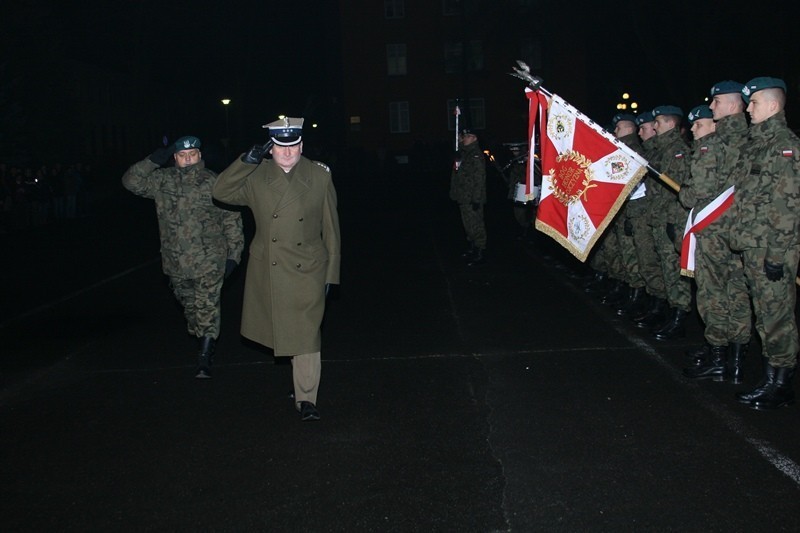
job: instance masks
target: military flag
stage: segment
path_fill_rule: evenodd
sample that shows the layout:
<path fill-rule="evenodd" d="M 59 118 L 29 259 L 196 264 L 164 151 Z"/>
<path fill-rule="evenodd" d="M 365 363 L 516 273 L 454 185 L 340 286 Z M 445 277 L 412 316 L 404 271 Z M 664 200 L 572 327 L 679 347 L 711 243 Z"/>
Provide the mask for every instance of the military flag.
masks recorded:
<path fill-rule="evenodd" d="M 535 227 L 553 238 L 580 260 L 585 261 L 593 247 L 632 191 L 647 173 L 647 161 L 555 94 L 546 94 L 541 90 L 526 89 L 527 97 L 531 100 L 529 110 L 529 131 L 531 135 L 531 147 L 536 145 L 535 133 L 538 129 L 542 172 L 543 177 Z M 538 128 L 530 125 L 538 121 Z"/>
<path fill-rule="evenodd" d="M 695 263 L 696 238 L 695 233 L 699 232 L 716 220 L 733 204 L 735 191 L 734 186 L 731 186 L 695 215 L 694 209 L 690 210 L 684 232 L 682 243 L 680 266 L 682 275 L 689 277 L 694 277 Z"/>

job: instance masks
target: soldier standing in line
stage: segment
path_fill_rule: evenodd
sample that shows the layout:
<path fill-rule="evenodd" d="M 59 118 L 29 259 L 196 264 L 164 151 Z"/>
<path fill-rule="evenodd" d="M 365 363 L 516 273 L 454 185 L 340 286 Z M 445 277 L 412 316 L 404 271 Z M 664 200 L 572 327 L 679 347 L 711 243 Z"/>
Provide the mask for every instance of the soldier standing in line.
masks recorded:
<path fill-rule="evenodd" d="M 739 401 L 755 409 L 771 409 L 794 403 L 794 395 L 791 382 L 795 372 L 800 345 L 795 317 L 796 291 L 795 283 L 800 257 L 800 140 L 787 125 L 785 113 L 786 87 L 784 80 L 760 76 L 749 81 L 742 90 L 750 117 L 749 139 L 735 177 L 735 211 L 730 235 L 731 249 L 742 251 L 745 275 L 755 314 L 755 327 L 761 339 L 764 359 L 764 376 L 754 390 L 736 394 Z"/>
<path fill-rule="evenodd" d="M 684 229 L 688 211 L 680 205 L 673 191 L 661 185 L 648 188 L 648 197 L 652 194 L 653 198 L 650 214 L 650 223 L 665 284 L 666 296 L 669 310 L 666 322 L 655 326 L 652 332 L 656 339 L 665 340 L 685 336 L 685 321 L 691 308 L 691 286 L 689 280 L 680 274 L 680 253 Z M 655 144 L 656 152 L 651 162 L 653 166 L 680 185 L 688 177 L 689 169 L 688 147 L 681 136 L 680 128 L 683 112 L 678 106 L 665 105 L 654 108 L 656 137 Z"/>
<path fill-rule="evenodd" d="M 701 231 L 695 233 L 696 243 L 694 279 L 697 287 L 696 303 L 699 314 L 705 326 L 704 332 L 705 344 L 689 354 L 692 364 L 684 370 L 684 375 L 693 379 L 710 378 L 720 382 L 729 379 L 736 384 L 741 383 L 743 362 L 751 337 L 751 308 L 745 281 L 741 254 L 733 252 L 729 248 L 730 216 L 734 210 L 728 209 Z M 742 83 L 728 80 L 717 83 L 711 89 L 712 103 L 708 106 L 697 106 L 689 116 L 695 138 L 690 179 L 682 186 L 678 196 L 684 207 L 694 210 L 694 216 L 717 198 L 733 184 L 732 178 L 743 146 L 746 141 L 748 125 L 744 113 L 745 106 L 741 95 Z"/>
<path fill-rule="evenodd" d="M 467 262 L 468 266 L 475 266 L 485 263 L 486 258 L 487 235 L 484 220 L 483 209 L 487 199 L 485 158 L 478 141 L 477 135 L 470 129 L 463 129 L 460 134 L 460 150 L 451 173 L 450 199 L 454 200 L 458 204 L 468 244 L 468 249 L 462 256 Z"/>
<path fill-rule="evenodd" d="M 159 222 L 163 271 L 169 278 L 174 295 L 183 307 L 189 334 L 199 339 L 198 367 L 195 378 L 210 378 L 216 340 L 219 335 L 221 317 L 220 294 L 224 280 L 240 262 L 244 244 L 242 221 L 239 213 L 217 207 L 212 200 L 211 191 L 217 175 L 205 166 L 200 149 L 201 143 L 197 137 L 187 136 L 179 139 L 174 145 L 156 150 L 147 158 L 131 166 L 122 178 L 123 186 L 135 194 L 154 200 Z M 165 167 L 170 159 L 174 159 L 175 166 Z"/>
<path fill-rule="evenodd" d="M 629 288 L 627 295 L 617 303 L 616 314 L 620 316 L 629 316 L 633 313 L 640 312 L 645 299 L 645 281 L 639 270 L 639 262 L 633 237 L 634 233 L 633 219 L 642 215 L 638 212 L 644 205 L 643 200 L 645 185 L 641 182 L 632 192 L 618 217 L 619 221 L 614 227 L 620 247 L 620 255 L 625 274 L 625 280 Z M 642 147 L 637 133 L 636 116 L 631 114 L 617 114 L 612 119 L 615 137 L 637 153 L 642 154 Z"/>
<path fill-rule="evenodd" d="M 229 204 L 249 206 L 255 219 L 256 233 L 250 246 L 242 315 L 241 335 L 272 349 L 276 357 L 291 357 L 295 409 L 299 412 L 303 421 L 319 420 L 320 416 L 316 406 L 321 375 L 321 328 L 329 286 L 340 282 L 340 234 L 337 207 L 337 197 L 330 170 L 325 164 L 303 157 L 303 119 L 287 117 L 263 126 L 269 129 L 270 139 L 265 145 L 255 145 L 221 173 L 213 191 L 214 197 Z M 263 159 L 268 150 L 272 155 L 272 159 Z"/>
<path fill-rule="evenodd" d="M 645 195 L 641 198 L 636 200 L 637 204 L 635 208 L 631 210 L 629 216 L 632 223 L 633 237 L 638 259 L 640 273 L 645 282 L 646 291 L 649 301 L 639 313 L 632 313 L 631 318 L 636 326 L 640 328 L 650 328 L 663 321 L 666 315 L 666 291 L 663 273 L 660 265 L 650 221 L 652 214 L 652 204 L 655 200 L 655 190 L 664 187 L 654 178 L 642 181 Z M 656 153 L 655 146 L 656 142 L 655 119 L 651 110 L 637 116 L 636 121 L 639 136 L 642 141 L 642 148 L 643 156 L 648 160 L 654 159 Z"/>

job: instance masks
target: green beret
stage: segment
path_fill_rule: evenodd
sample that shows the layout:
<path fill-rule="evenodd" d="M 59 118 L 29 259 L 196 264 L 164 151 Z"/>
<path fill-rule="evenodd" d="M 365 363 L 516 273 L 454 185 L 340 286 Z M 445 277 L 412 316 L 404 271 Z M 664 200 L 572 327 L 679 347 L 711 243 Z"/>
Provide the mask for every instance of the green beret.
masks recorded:
<path fill-rule="evenodd" d="M 654 121 L 654 116 L 652 112 L 647 111 L 636 116 L 635 122 L 637 126 Z"/>
<path fill-rule="evenodd" d="M 735 81 L 729 80 L 725 80 L 718 83 L 711 87 L 710 94 L 712 97 L 719 94 L 729 94 L 736 93 L 741 94 L 742 90 L 744 86 L 740 83 Z"/>
<path fill-rule="evenodd" d="M 745 100 L 749 102 L 749 99 L 752 94 L 758 91 L 771 88 L 779 88 L 786 92 L 787 88 L 785 83 L 782 79 L 770 77 L 757 77 L 747 82 L 741 91 L 742 94 Z"/>
<path fill-rule="evenodd" d="M 197 149 L 201 148 L 201 143 L 198 137 L 192 136 L 185 136 L 178 139 L 175 143 L 175 151 L 177 152 L 182 150 Z"/>
<path fill-rule="evenodd" d="M 689 113 L 687 117 L 690 123 L 693 124 L 696 120 L 701 119 L 713 119 L 713 113 L 709 107 L 709 106 L 704 104 L 694 107 Z"/>
<path fill-rule="evenodd" d="M 621 121 L 629 121 L 635 124 L 637 119 L 635 115 L 627 113 L 616 113 L 612 118 L 612 125 L 615 126 Z"/>
<path fill-rule="evenodd" d="M 674 115 L 679 117 L 683 117 L 683 112 L 681 108 L 673 105 L 663 105 L 657 107 L 653 109 L 652 113 L 654 118 L 663 115 Z"/>

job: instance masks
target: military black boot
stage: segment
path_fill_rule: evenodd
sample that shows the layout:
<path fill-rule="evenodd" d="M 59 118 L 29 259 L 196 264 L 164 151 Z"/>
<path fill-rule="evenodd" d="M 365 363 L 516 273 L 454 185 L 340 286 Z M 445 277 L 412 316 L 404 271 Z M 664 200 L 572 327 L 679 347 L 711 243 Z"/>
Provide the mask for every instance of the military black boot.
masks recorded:
<path fill-rule="evenodd" d="M 728 373 L 732 383 L 739 384 L 743 382 L 743 366 L 745 357 L 749 347 L 749 344 L 731 343 L 729 347 L 728 368 Z"/>
<path fill-rule="evenodd" d="M 633 287 L 629 289 L 627 298 L 619 305 L 617 306 L 616 313 L 619 316 L 631 316 L 640 310 L 641 305 L 645 300 L 646 296 L 645 287 Z"/>
<path fill-rule="evenodd" d="M 204 337 L 200 339 L 200 346 L 198 356 L 198 369 L 195 378 L 202 379 L 211 379 L 211 367 L 213 362 L 213 358 L 215 345 L 215 340 L 210 337 Z"/>
<path fill-rule="evenodd" d="M 462 259 L 466 261 L 470 261 L 477 251 L 478 249 L 473 242 L 469 242 L 469 245 L 467 249 L 461 255 Z"/>
<path fill-rule="evenodd" d="M 712 379 L 715 381 L 725 381 L 728 376 L 728 368 L 727 364 L 728 346 L 710 346 L 710 356 L 709 360 L 699 365 L 695 365 L 688 367 L 683 370 L 683 375 L 691 379 Z"/>
<path fill-rule="evenodd" d="M 467 266 L 472 267 L 485 264 L 486 262 L 486 249 L 476 248 L 476 252 L 468 261 Z"/>
<path fill-rule="evenodd" d="M 668 320 L 663 326 L 653 332 L 655 338 L 659 340 L 669 340 L 680 337 L 685 337 L 685 322 L 688 312 L 678 308 L 673 308 L 670 313 Z"/>
<path fill-rule="evenodd" d="M 711 346 L 707 341 L 699 347 L 685 351 L 685 354 L 688 364 L 692 366 L 697 366 L 705 364 L 711 358 Z"/>
<path fill-rule="evenodd" d="M 741 403 L 746 404 L 750 404 L 754 399 L 762 394 L 766 388 L 774 384 L 776 368 L 768 364 L 768 359 L 762 357 L 764 370 L 762 378 L 753 390 L 746 392 L 739 392 L 735 394 L 736 399 Z"/>
<path fill-rule="evenodd" d="M 596 293 L 601 291 L 605 288 L 607 281 L 607 273 L 600 271 L 595 271 L 593 278 L 584 285 L 584 291 L 588 293 Z"/>
<path fill-rule="evenodd" d="M 751 407 L 758 410 L 767 409 L 774 409 L 792 404 L 795 402 L 795 395 L 791 385 L 791 381 L 795 371 L 795 367 L 779 367 L 774 370 L 772 383 L 768 384 L 762 388 L 761 392 L 753 397 L 749 405 Z"/>
<path fill-rule="evenodd" d="M 614 306 L 614 307 L 620 304 L 625 299 L 627 290 L 627 285 L 622 281 L 615 279 L 611 279 L 609 288 L 601 298 L 600 302 L 605 305 Z"/>
<path fill-rule="evenodd" d="M 653 296 L 651 304 L 645 313 L 637 317 L 633 317 L 634 325 L 639 328 L 651 328 L 657 324 L 659 324 L 665 319 L 667 307 L 666 300 Z"/>

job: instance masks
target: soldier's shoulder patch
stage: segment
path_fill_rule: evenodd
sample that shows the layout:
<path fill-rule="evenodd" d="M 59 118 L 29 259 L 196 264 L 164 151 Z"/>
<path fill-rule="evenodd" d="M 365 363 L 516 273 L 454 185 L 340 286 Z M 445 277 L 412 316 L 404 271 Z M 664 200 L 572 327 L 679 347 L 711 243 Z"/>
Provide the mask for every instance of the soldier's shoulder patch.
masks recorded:
<path fill-rule="evenodd" d="M 701 153 L 707 153 L 709 149 L 708 146 L 701 146 L 699 149 Z"/>
<path fill-rule="evenodd" d="M 793 149 L 789 148 L 785 149 L 784 148 L 781 152 L 783 157 L 793 157 L 795 151 Z"/>
<path fill-rule="evenodd" d="M 682 152 L 678 152 L 673 156 L 677 159 L 683 159 L 684 157 L 684 153 Z"/>
<path fill-rule="evenodd" d="M 330 168 L 325 164 L 319 161 L 313 161 L 315 164 L 323 168 L 326 172 L 330 173 Z"/>

